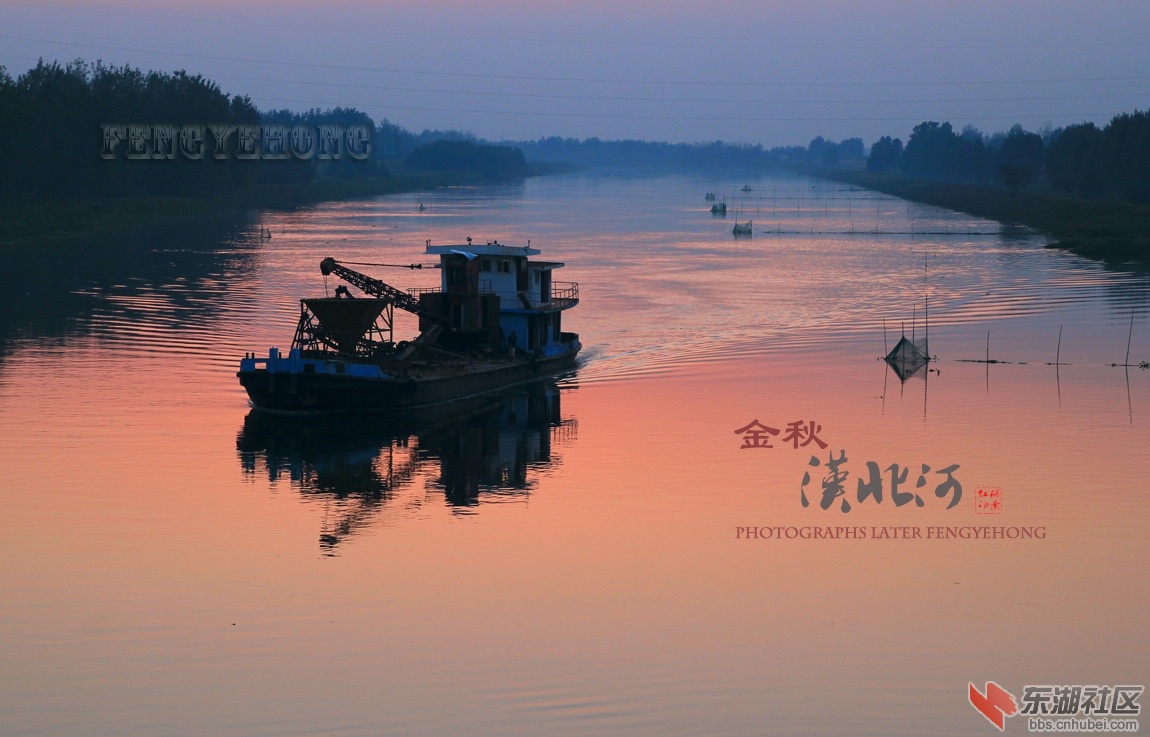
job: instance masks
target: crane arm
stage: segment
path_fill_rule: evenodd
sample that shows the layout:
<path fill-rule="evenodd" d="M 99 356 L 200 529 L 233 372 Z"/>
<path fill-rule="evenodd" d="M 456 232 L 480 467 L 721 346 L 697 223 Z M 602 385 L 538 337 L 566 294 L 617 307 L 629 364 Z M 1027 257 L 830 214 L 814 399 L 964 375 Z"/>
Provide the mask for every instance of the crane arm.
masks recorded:
<path fill-rule="evenodd" d="M 417 298 L 390 285 L 380 280 L 361 273 L 342 265 L 333 258 L 328 257 L 321 261 L 320 268 L 324 276 L 335 274 L 345 281 L 371 296 L 382 299 L 399 308 L 417 315 L 428 317 L 433 319 L 442 320 L 442 316 L 424 309 Z"/>

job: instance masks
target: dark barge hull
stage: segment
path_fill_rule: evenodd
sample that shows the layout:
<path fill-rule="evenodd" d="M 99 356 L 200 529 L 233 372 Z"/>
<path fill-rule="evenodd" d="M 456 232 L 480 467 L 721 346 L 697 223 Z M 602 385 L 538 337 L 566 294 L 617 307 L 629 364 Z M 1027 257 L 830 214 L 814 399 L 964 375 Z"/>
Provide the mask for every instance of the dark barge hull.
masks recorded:
<path fill-rule="evenodd" d="M 298 415 L 380 412 L 425 407 L 483 394 L 557 374 L 574 367 L 577 349 L 559 356 L 537 359 L 522 359 L 453 374 L 415 378 L 369 378 L 336 374 L 275 371 L 260 368 L 239 371 L 237 375 L 255 409 L 271 413 Z"/>

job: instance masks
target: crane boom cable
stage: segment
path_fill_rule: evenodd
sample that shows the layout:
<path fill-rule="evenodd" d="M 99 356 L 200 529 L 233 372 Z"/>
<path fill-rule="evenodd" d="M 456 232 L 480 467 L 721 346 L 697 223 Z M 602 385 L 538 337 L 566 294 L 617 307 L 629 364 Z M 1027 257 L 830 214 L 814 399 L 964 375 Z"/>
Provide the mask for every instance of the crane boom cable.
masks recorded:
<path fill-rule="evenodd" d="M 396 268 L 418 269 L 429 268 L 434 268 L 434 265 L 414 264 L 396 264 L 378 263 L 364 262 L 342 261 L 337 261 L 336 263 L 348 265 Z"/>
<path fill-rule="evenodd" d="M 321 272 L 326 276 L 333 273 L 345 281 L 369 295 L 383 300 L 389 304 L 416 315 L 442 321 L 443 317 L 437 313 L 424 308 L 417 297 L 402 291 L 380 280 L 349 268 L 330 257 L 321 261 Z"/>

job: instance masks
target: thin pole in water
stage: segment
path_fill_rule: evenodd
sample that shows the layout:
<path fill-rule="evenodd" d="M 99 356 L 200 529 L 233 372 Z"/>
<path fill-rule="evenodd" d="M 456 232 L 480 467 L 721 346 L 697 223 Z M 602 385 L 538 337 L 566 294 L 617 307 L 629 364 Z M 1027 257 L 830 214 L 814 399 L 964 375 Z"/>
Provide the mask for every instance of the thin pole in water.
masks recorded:
<path fill-rule="evenodd" d="M 989 352 L 990 332 L 988 329 L 986 348 L 986 390 L 989 394 L 989 364 L 990 366 Z"/>
<path fill-rule="evenodd" d="M 927 357 L 929 361 L 929 292 L 928 269 L 928 260 L 929 250 L 924 253 L 924 295 L 925 317 L 925 339 L 927 343 Z"/>
<path fill-rule="evenodd" d="M 1062 331 L 1063 326 L 1060 324 L 1058 344 L 1056 351 L 1056 359 L 1055 363 L 1056 369 L 1056 384 L 1059 402 L 1059 406 L 1061 409 L 1061 398 L 1060 375 L 1060 347 Z"/>
<path fill-rule="evenodd" d="M 1124 366 L 1129 366 L 1129 356 L 1132 338 L 1132 332 L 1134 317 L 1134 308 L 1132 308 L 1131 315 L 1128 337 L 1128 342 L 1125 360 L 1124 361 Z"/>

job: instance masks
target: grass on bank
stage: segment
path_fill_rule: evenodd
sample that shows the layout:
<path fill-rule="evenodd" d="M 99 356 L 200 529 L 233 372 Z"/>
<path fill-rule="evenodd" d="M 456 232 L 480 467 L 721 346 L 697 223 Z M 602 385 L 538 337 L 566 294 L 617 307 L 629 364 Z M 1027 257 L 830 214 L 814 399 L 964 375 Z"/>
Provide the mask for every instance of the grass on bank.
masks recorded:
<path fill-rule="evenodd" d="M 896 174 L 830 170 L 817 170 L 814 175 L 875 190 L 910 200 L 954 210 L 1000 222 L 1023 225 L 1049 234 L 1055 241 L 1048 247 L 1065 249 L 1080 255 L 1113 263 L 1133 262 L 1150 265 L 1150 206 L 1103 200 L 1086 200 L 1051 194 L 1025 191 L 1013 192 L 1003 188 L 986 185 L 953 183 L 911 179 Z"/>

